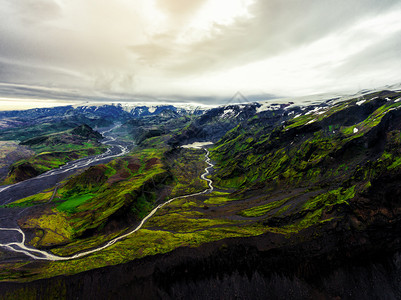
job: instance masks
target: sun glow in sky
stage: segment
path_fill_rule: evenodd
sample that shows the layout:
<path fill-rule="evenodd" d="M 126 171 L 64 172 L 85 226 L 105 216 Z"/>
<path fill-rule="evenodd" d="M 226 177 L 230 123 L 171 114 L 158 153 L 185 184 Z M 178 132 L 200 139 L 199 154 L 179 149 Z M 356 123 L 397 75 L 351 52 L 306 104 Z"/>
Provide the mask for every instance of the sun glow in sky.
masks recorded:
<path fill-rule="evenodd" d="M 0 14 L 0 98 L 26 99 L 27 97 L 69 100 L 79 95 L 84 98 L 109 99 L 122 98 L 126 100 L 143 97 L 197 98 L 229 97 L 239 90 L 246 94 L 262 93 L 288 96 L 376 87 L 399 82 L 401 77 L 401 2 L 394 0 L 317 1 L 310 0 L 143 0 L 4 0 Z"/>
<path fill-rule="evenodd" d="M 228 25 L 234 22 L 236 18 L 251 17 L 251 14 L 249 14 L 248 7 L 254 2 L 250 0 L 212 0 L 207 2 L 206 2 L 202 8 L 195 17 L 193 21 L 190 25 L 196 28 L 200 28 L 206 30 L 210 30 L 213 26 L 213 24 L 219 24 Z"/>

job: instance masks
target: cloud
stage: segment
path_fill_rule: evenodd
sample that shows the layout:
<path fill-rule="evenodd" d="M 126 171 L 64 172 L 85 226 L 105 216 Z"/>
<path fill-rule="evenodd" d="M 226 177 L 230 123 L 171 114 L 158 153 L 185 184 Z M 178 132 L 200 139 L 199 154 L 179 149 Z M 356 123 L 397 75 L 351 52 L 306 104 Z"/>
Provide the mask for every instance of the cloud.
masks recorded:
<path fill-rule="evenodd" d="M 174 39 L 159 41 L 157 37 L 149 44 L 138 45 L 136 49 L 163 49 L 163 53 L 158 52 L 156 56 L 152 50 L 142 53 L 141 59 L 150 65 L 164 57 L 169 60 L 166 69 L 170 72 L 187 74 L 227 68 L 268 58 L 281 54 L 314 42 L 334 32 L 339 32 L 367 17 L 381 13 L 392 8 L 397 1 L 384 1 L 377 6 L 377 1 L 353 2 L 345 1 L 328 2 L 324 1 L 289 1 L 271 0 L 269 1 L 257 1 L 250 9 L 253 18 L 239 18 L 233 23 L 228 25 L 214 24 L 205 38 L 190 44 L 184 44 L 178 45 Z M 169 49 L 177 53 L 175 57 L 168 56 Z"/>
<path fill-rule="evenodd" d="M 205 0 L 190 0 L 192 1 L 184 0 L 157 0 L 157 4 L 160 9 L 164 12 L 172 19 L 178 20 L 181 22 L 186 20 L 199 10 L 207 1 Z"/>
<path fill-rule="evenodd" d="M 367 88 L 371 88 L 371 89 L 400 81 L 401 60 L 399 59 L 401 51 L 401 32 L 397 32 L 380 40 L 380 42 L 365 48 L 349 57 L 331 73 L 332 79 L 339 78 L 346 82 L 353 82 L 363 87 L 365 82 L 369 82 Z"/>
<path fill-rule="evenodd" d="M 135 95 L 230 96 L 240 89 L 255 92 L 261 91 L 286 95 L 322 92 L 326 90 L 365 87 L 375 83 L 365 74 L 382 74 L 381 82 L 394 80 L 401 75 L 399 52 L 401 37 L 401 22 L 398 17 L 401 13 L 401 4 L 397 1 L 383 0 L 328 1 L 314 0 L 305 1 L 295 0 L 138 0 L 134 1 L 118 0 L 4 0 L 0 14 L 0 82 L 11 82 L 71 89 L 76 88 L 93 96 L 97 93 Z"/>
<path fill-rule="evenodd" d="M 145 44 L 141 45 L 132 46 L 128 47 L 132 52 L 137 55 L 139 61 L 144 64 L 151 66 L 157 65 L 161 61 L 166 60 L 166 58 L 172 55 L 174 51 L 171 46 L 167 47 L 161 44 Z"/>
<path fill-rule="evenodd" d="M 37 23 L 41 23 L 59 18 L 62 13 L 61 8 L 57 2 L 53 0 L 22 0 L 20 1 L 14 1 L 14 14 L 18 16 L 21 23 L 26 26 L 33 26 L 37 24 Z"/>

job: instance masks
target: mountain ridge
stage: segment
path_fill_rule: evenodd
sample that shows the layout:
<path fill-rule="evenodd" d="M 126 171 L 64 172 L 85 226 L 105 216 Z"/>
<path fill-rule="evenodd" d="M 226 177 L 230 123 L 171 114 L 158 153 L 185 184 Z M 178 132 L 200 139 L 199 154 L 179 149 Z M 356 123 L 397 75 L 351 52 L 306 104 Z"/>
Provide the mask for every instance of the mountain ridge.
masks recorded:
<path fill-rule="evenodd" d="M 3 264 L 3 275 L 12 274 L 20 281 L 43 279 L 44 284 L 59 282 L 67 286 L 66 292 L 73 296 L 72 283 L 83 278 L 93 278 L 99 283 L 106 279 L 100 274 L 114 274 L 122 269 L 130 271 L 128 276 L 119 276 L 113 287 L 102 292 L 122 295 L 129 292 L 174 298 L 189 294 L 191 285 L 201 297 L 227 294 L 222 290 L 212 289 L 212 285 L 235 286 L 236 293 L 241 293 L 241 287 L 251 295 L 253 290 L 271 291 L 273 296 L 313 298 L 317 296 L 330 298 L 345 297 L 351 293 L 359 296 L 380 295 L 379 285 L 369 285 L 370 279 L 361 275 L 365 270 L 385 285 L 385 294 L 395 298 L 401 295 L 401 290 L 396 284 L 400 274 L 398 259 L 401 248 L 400 184 L 401 164 L 401 93 L 396 91 L 380 91 L 343 101 L 332 100 L 303 107 L 291 104 L 272 104 L 270 109 L 261 109 L 263 103 L 227 105 L 209 110 L 200 115 L 164 117 L 150 116 L 130 120 L 121 125 L 127 134 L 125 138 L 138 138 L 134 152 L 109 164 L 93 167 L 64 181 L 49 203 L 49 192 L 18 201 L 18 205 L 35 208 L 38 214 L 29 216 L 20 224 L 27 230 L 36 230 L 28 243 L 60 255 L 66 255 L 104 244 L 128 225 L 136 222 L 159 203 L 180 195 L 188 195 L 204 190 L 206 183 L 199 178 L 205 168 L 204 151 L 180 147 L 194 141 L 214 141 L 208 149 L 215 166 L 210 178 L 216 188 L 212 193 L 177 199 L 157 211 L 138 232 L 102 251 L 76 261 L 44 263 L 38 266 L 26 264 L 22 271 L 13 269 L 12 264 Z M 62 217 L 70 227 L 63 240 L 51 239 L 52 224 L 39 221 Z M 138 186 L 138 191 L 131 191 L 132 184 L 153 181 L 156 185 Z M 17 293 L 19 286 L 2 284 L 9 291 Z M 354 285 L 346 283 L 353 275 L 359 275 Z M 21 286 L 40 287 L 42 283 L 36 281 Z M 148 284 L 144 288 L 133 278 L 140 278 Z M 289 289 L 279 290 L 275 285 L 278 281 Z M 106 197 L 106 189 L 111 189 L 116 197 Z M 126 213 L 132 205 L 136 216 Z M 207 287 L 216 294 L 211 295 L 201 287 Z M 70 277 L 53 277 L 64 274 L 77 274 Z M 85 293 L 83 286 L 78 291 Z M 133 266 L 144 266 L 136 270 Z"/>

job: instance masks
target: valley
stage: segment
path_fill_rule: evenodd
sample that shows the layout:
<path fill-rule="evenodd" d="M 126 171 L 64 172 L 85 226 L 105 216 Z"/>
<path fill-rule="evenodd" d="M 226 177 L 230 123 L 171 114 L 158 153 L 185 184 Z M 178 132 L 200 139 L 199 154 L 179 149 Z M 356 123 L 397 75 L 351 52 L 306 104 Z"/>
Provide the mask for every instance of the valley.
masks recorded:
<path fill-rule="evenodd" d="M 363 297 L 366 292 L 379 297 L 380 291 L 360 274 L 366 272 L 378 278 L 389 297 L 397 297 L 401 292 L 396 284 L 400 273 L 397 258 L 401 249 L 398 180 L 401 165 L 399 161 L 401 92 L 397 91 L 379 91 L 339 101 L 335 99 L 308 106 L 300 106 L 289 103 L 268 105 L 259 103 L 231 104 L 196 113 L 190 111 L 178 114 L 163 111 L 163 115 L 134 116 L 102 133 L 105 137 L 101 144 L 108 146 L 106 152 L 68 162 L 62 166 L 21 182 L 1 187 L 0 278 L 1 295 L 11 297 L 39 293 L 50 297 L 84 295 L 95 292 L 89 286 L 77 284 L 84 279 L 108 286 L 100 289 L 106 298 L 133 292 L 146 298 L 187 296 L 193 288 L 198 295 L 208 297 L 216 284 L 224 286 L 216 295 L 228 296 L 230 290 L 240 294 L 256 290 L 286 298 L 343 297 L 349 293 Z M 56 139 L 54 152 L 58 152 L 63 140 L 52 133 L 40 142 Z M 355 274 L 360 281 L 338 287 Z M 63 288 L 49 291 L 43 287 L 59 285 Z M 107 285 L 108 275 L 118 279 Z M 32 151 L 35 138 L 27 139 Z"/>
<path fill-rule="evenodd" d="M 79 258 L 105 249 L 139 230 L 145 223 L 149 219 L 161 208 L 166 205 L 179 199 L 183 199 L 197 196 L 212 192 L 213 190 L 212 180 L 205 178 L 209 173 L 209 169 L 213 167 L 213 163 L 210 163 L 209 153 L 206 149 L 205 161 L 209 166 L 205 168 L 205 172 L 201 176 L 202 179 L 208 182 L 209 188 L 204 191 L 192 194 L 175 197 L 164 203 L 160 204 L 144 217 L 136 228 L 122 235 L 112 239 L 105 245 L 83 252 L 69 256 L 56 256 L 40 250 L 30 248 L 25 245 L 26 237 L 24 232 L 18 228 L 0 228 L 0 236 L 2 231 L 9 231 L 18 232 L 21 236 L 21 242 L 11 241 L 4 242 L 4 237 L 0 237 L 0 240 L 3 241 L 0 245 L 0 247 L 4 247 L 12 251 L 22 253 L 34 259 L 38 260 L 61 261 L 66 261 Z M 58 192 L 56 188 L 49 201 L 50 202 L 54 199 L 54 195 Z M 53 174 L 48 176 L 54 176 Z"/>

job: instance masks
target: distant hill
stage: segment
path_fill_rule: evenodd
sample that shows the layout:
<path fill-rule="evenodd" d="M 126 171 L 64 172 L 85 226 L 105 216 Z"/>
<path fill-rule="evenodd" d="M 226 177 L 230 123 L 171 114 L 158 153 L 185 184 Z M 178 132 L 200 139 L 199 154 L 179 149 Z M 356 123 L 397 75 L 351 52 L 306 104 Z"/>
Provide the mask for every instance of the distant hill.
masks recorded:
<path fill-rule="evenodd" d="M 36 153 L 36 155 L 17 161 L 10 168 L 10 170 L 3 184 L 9 184 L 19 182 L 39 175 L 47 171 L 58 167 L 72 160 L 75 160 L 90 155 L 100 154 L 107 149 L 99 141 L 104 137 L 89 126 L 84 124 L 69 130 L 51 134 L 31 138 L 20 143 L 20 145 L 28 147 Z"/>
<path fill-rule="evenodd" d="M 104 137 L 100 133 L 95 131 L 88 125 L 85 124 L 69 130 L 63 132 L 52 134 L 36 137 L 23 141 L 19 144 L 34 147 L 38 147 L 43 146 L 48 147 L 60 145 L 83 145 L 83 143 L 93 141 L 91 142 L 96 142 Z"/>

